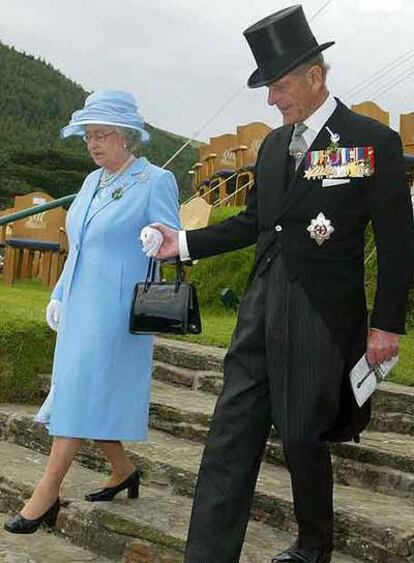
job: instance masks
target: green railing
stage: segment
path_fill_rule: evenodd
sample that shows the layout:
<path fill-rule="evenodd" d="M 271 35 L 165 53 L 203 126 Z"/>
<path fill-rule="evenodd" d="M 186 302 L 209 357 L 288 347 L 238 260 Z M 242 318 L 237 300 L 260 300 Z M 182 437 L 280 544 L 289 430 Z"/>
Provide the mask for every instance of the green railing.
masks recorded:
<path fill-rule="evenodd" d="M 67 205 L 72 203 L 76 196 L 76 194 L 72 194 L 52 201 L 29 208 L 1 217 L 0 218 L 0 227 L 9 223 L 23 219 L 27 217 L 41 213 L 59 207 Z"/>

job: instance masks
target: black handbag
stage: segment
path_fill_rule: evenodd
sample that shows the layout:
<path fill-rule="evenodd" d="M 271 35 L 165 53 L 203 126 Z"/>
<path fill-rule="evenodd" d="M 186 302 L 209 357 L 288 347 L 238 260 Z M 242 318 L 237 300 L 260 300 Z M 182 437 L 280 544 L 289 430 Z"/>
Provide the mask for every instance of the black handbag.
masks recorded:
<path fill-rule="evenodd" d="M 157 264 L 155 260 L 150 258 L 146 281 L 136 283 L 131 308 L 129 329 L 132 334 L 164 333 L 179 334 L 199 334 L 202 328 L 197 296 L 195 287 L 184 280 L 184 271 L 181 261 L 177 258 L 176 265 L 176 282 L 154 282 Z"/>

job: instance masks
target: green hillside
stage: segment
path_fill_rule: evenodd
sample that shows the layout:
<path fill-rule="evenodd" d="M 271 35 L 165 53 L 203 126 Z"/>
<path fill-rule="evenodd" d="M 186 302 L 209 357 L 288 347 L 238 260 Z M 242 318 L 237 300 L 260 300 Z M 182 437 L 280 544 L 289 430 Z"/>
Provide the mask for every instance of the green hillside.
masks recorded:
<path fill-rule="evenodd" d="M 88 93 L 79 85 L 73 82 L 46 62 L 17 51 L 0 42 L 0 66 L 2 79 L 0 83 L 0 209 L 10 206 L 14 195 L 27 193 L 36 189 L 44 190 L 54 197 L 59 197 L 78 191 L 83 179 L 94 167 L 80 139 L 61 141 L 58 134 L 61 127 L 66 124 L 72 112 L 81 107 Z M 183 144 L 186 140 L 176 135 L 147 125 L 152 135 L 151 143 L 141 151 L 154 163 L 162 166 Z M 170 167 L 175 174 L 180 187 L 182 200 L 191 192 L 190 178 L 187 172 L 198 156 L 195 145 L 186 148 Z"/>

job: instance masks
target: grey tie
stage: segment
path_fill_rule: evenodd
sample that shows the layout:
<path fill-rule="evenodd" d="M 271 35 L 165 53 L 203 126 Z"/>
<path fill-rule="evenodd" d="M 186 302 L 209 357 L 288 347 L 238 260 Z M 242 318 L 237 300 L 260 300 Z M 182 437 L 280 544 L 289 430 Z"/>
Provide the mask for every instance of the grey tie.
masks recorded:
<path fill-rule="evenodd" d="M 297 169 L 306 152 L 308 148 L 307 144 L 302 134 L 307 130 L 307 126 L 303 123 L 299 123 L 295 125 L 295 126 L 291 141 L 289 147 L 289 151 L 290 155 L 294 158 L 295 162 L 295 170 Z"/>

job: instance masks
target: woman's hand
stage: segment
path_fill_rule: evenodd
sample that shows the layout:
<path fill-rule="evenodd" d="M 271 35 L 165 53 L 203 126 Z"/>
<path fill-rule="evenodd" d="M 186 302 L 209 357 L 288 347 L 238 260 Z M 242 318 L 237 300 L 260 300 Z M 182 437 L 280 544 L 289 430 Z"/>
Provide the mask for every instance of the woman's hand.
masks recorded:
<path fill-rule="evenodd" d="M 60 301 L 55 299 L 51 299 L 47 307 L 46 312 L 46 321 L 48 325 L 53 331 L 57 332 L 59 324 L 61 303 Z"/>
<path fill-rule="evenodd" d="M 156 256 L 157 259 L 162 260 L 169 258 L 174 257 L 179 255 L 179 231 L 173 229 L 164 225 L 156 223 L 149 226 L 160 232 L 163 238 L 163 242 Z"/>
<path fill-rule="evenodd" d="M 163 242 L 163 236 L 160 231 L 154 228 L 148 226 L 143 228 L 140 234 L 140 239 L 143 246 L 143 250 L 144 254 L 148 257 L 152 257 L 156 256 Z"/>

